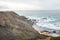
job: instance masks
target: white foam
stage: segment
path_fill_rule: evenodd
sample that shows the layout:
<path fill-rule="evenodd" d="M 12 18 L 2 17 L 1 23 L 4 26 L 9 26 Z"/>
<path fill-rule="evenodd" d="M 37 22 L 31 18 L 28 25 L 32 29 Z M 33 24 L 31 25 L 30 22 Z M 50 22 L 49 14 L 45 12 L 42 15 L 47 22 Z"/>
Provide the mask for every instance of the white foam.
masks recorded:
<path fill-rule="evenodd" d="M 43 17 L 40 17 L 40 18 L 32 16 L 27 16 L 25 17 L 29 19 L 33 19 L 37 20 L 37 21 L 36 25 L 49 28 L 51 29 L 60 30 L 60 27 L 57 27 L 59 26 L 51 23 L 46 23 L 48 22 L 57 20 L 53 18 L 52 18 L 44 17 L 46 18 L 47 18 L 47 20 L 43 20 L 42 22 L 41 18 L 45 18 Z M 56 24 L 57 24 L 57 23 L 56 22 Z"/>
<path fill-rule="evenodd" d="M 47 20 L 44 19 L 44 20 L 40 18 L 39 22 L 46 22 L 55 21 L 55 19 L 51 18 L 47 18 Z"/>
<path fill-rule="evenodd" d="M 25 16 L 29 19 L 36 19 L 37 20 L 41 18 L 30 16 Z"/>
<path fill-rule="evenodd" d="M 60 27 L 56 27 L 58 26 L 53 24 L 47 23 L 36 23 L 37 26 L 40 26 L 45 27 L 51 29 L 60 30 Z"/>

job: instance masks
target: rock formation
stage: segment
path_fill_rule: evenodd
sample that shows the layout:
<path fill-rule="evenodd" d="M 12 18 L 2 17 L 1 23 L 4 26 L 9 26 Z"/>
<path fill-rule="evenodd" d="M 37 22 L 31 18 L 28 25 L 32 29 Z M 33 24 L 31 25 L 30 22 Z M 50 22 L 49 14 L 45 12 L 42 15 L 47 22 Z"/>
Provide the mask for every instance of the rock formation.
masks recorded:
<path fill-rule="evenodd" d="M 28 18 L 23 17 L 25 16 L 20 16 L 15 13 L 16 12 L 10 11 L 6 11 L 4 12 L 0 12 L 0 40 L 28 40 L 36 38 L 38 35 L 38 34 L 32 27 L 30 23 L 27 19 Z"/>
<path fill-rule="evenodd" d="M 40 35 L 40 34 L 36 32 L 38 31 L 35 31 L 32 27 L 32 23 L 29 19 L 28 21 L 26 17 L 17 15 L 15 12 L 11 11 L 0 11 L 0 40 L 56 40 L 60 40 L 60 37 L 55 38 L 51 37 L 48 37 L 44 35 Z M 50 39 L 50 38 L 51 38 L 52 39 Z"/>

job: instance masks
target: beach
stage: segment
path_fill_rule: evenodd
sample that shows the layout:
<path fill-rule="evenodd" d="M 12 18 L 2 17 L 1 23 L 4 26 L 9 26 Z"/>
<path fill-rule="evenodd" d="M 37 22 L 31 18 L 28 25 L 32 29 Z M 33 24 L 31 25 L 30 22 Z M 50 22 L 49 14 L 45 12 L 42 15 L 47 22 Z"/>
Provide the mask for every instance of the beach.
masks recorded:
<path fill-rule="evenodd" d="M 47 32 L 42 30 L 43 29 L 38 28 L 38 26 L 34 25 L 33 24 L 33 28 L 40 34 L 49 36 L 54 37 L 60 37 L 60 35 L 52 33 Z"/>

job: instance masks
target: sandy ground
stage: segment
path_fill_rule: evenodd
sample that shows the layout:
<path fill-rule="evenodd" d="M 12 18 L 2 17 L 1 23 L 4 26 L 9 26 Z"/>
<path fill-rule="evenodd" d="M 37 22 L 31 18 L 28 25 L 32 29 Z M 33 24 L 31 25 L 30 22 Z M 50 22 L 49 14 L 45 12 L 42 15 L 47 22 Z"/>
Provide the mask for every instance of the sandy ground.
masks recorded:
<path fill-rule="evenodd" d="M 52 33 L 46 32 L 43 31 L 38 28 L 37 26 L 33 25 L 33 27 L 38 33 L 49 36 L 54 37 L 60 37 L 60 35 Z"/>

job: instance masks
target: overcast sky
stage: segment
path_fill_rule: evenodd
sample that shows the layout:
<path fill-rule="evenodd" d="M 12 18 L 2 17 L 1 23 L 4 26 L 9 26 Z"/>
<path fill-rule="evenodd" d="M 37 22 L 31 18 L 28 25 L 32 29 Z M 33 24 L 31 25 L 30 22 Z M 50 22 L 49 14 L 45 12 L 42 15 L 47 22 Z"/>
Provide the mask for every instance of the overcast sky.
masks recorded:
<path fill-rule="evenodd" d="M 60 10 L 60 0 L 0 0 L 0 10 L 6 10 L 4 9 L 15 10 Z"/>

